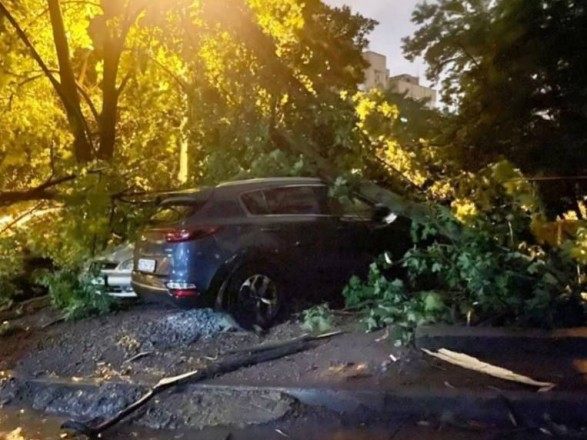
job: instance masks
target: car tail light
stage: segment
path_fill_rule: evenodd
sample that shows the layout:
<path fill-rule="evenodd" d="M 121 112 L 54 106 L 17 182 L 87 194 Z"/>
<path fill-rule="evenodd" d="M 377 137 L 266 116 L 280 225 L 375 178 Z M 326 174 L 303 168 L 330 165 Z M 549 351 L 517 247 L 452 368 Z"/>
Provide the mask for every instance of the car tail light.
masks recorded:
<path fill-rule="evenodd" d="M 178 290 L 172 290 L 171 293 L 175 298 L 187 298 L 199 296 L 199 292 L 195 289 L 182 289 Z"/>
<path fill-rule="evenodd" d="M 168 243 L 175 243 L 188 241 L 200 239 L 213 234 L 221 228 L 218 226 L 198 226 L 200 227 L 186 228 L 174 230 L 169 230 L 165 232 L 165 238 Z"/>
<path fill-rule="evenodd" d="M 199 292 L 195 284 L 175 281 L 171 281 L 165 284 L 169 290 L 170 294 L 176 298 L 186 298 L 199 296 Z"/>

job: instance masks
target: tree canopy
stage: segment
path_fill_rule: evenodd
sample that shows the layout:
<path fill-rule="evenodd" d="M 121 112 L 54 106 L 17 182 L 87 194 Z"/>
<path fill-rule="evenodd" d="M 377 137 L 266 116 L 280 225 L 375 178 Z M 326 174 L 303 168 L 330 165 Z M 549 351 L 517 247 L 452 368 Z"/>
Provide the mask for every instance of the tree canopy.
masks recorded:
<path fill-rule="evenodd" d="M 441 0 L 433 3 L 423 2 L 414 11 L 413 20 L 419 27 L 416 33 L 404 40 L 404 50 L 408 57 L 422 56 L 429 66 L 427 73 L 429 79 L 443 85 L 443 101 L 458 114 L 446 134 L 449 141 L 459 148 L 461 163 L 468 169 L 477 169 L 501 157 L 508 158 L 530 175 L 565 176 L 583 175 L 587 169 L 587 64 L 583 59 L 587 38 L 587 8 L 585 4 L 572 0 L 545 0 L 535 1 L 513 0 Z"/>
<path fill-rule="evenodd" d="M 375 165 L 368 153 L 372 147 L 359 125 L 358 103 L 361 99 L 358 89 L 365 65 L 362 55 L 375 22 L 353 13 L 348 7 L 332 8 L 317 0 L 262 1 L 248 0 L 151 2 L 144 0 L 82 2 L 29 0 L 0 2 L 0 42 L 6 54 L 0 61 L 0 94 L 2 139 L 0 143 L 0 203 L 6 213 L 21 213 L 34 206 L 62 208 L 37 224 L 47 241 L 30 245 L 43 248 L 67 241 L 77 251 L 100 248 L 111 232 L 125 237 L 133 228 L 137 209 L 125 203 L 130 195 L 254 175 L 316 174 L 318 170 L 306 153 L 320 157 L 332 170 L 357 173 Z M 386 110 L 389 117 L 397 117 L 391 109 Z"/>

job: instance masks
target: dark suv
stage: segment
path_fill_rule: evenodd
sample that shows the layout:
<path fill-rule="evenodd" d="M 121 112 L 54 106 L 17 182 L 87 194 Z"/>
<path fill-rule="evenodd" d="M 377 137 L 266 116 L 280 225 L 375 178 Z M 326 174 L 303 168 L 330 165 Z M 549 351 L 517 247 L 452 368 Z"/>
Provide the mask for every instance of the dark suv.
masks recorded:
<path fill-rule="evenodd" d="M 221 184 L 216 187 L 175 193 L 162 199 L 157 212 L 135 246 L 132 286 L 140 296 L 170 299 L 179 305 L 224 308 L 242 322 L 266 325 L 274 319 L 288 296 L 297 294 L 292 287 L 302 290 L 304 284 L 318 284 L 326 282 L 328 286 L 340 288 L 354 274 L 364 274 L 373 257 L 385 249 L 403 252 L 409 244 L 408 224 L 400 219 L 388 225 L 383 219 L 387 214 L 364 200 L 348 198 L 346 204 L 329 198 L 327 185 L 318 178 L 267 178 Z"/>

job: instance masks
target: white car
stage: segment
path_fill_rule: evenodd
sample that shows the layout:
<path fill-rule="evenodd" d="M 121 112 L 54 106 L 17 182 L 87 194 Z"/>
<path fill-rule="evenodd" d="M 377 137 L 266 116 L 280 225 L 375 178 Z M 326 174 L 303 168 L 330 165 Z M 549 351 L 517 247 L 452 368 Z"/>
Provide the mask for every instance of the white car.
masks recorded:
<path fill-rule="evenodd" d="M 94 261 L 92 264 L 98 266 L 99 276 L 93 279 L 92 283 L 97 286 L 104 286 L 100 290 L 114 297 L 121 298 L 136 298 L 137 296 L 131 285 L 131 275 L 133 268 L 133 258 L 134 244 L 125 244 L 116 248 L 111 252 Z"/>

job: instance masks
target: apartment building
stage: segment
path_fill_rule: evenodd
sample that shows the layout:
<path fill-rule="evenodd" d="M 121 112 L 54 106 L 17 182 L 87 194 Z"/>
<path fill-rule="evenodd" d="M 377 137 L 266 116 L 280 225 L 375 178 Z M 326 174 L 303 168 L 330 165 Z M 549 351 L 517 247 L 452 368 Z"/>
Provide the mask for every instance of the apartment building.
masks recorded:
<path fill-rule="evenodd" d="M 397 93 L 405 94 L 407 98 L 419 101 L 425 101 L 427 108 L 435 108 L 437 103 L 437 92 L 433 89 L 421 85 L 419 78 L 408 74 L 402 74 L 394 76 L 390 76 L 390 72 L 387 66 L 387 61 L 386 56 L 372 51 L 368 51 L 363 54 L 365 60 L 370 64 L 365 71 L 365 80 L 362 88 L 366 90 L 376 88 L 385 89 L 389 89 Z"/>

